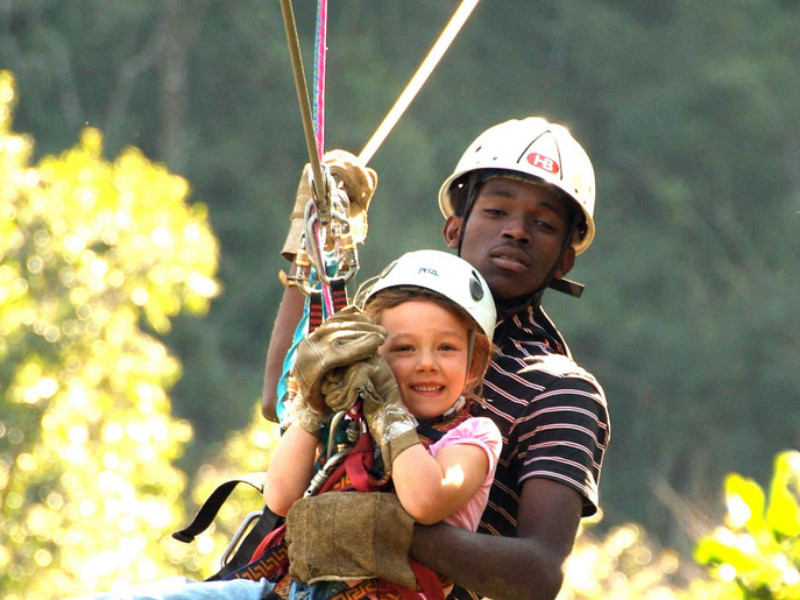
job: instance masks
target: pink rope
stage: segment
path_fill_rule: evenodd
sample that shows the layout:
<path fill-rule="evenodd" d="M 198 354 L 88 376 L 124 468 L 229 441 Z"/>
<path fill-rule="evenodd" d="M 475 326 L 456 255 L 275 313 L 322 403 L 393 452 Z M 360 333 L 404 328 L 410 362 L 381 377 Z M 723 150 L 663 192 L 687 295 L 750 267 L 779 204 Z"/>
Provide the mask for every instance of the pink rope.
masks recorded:
<path fill-rule="evenodd" d="M 316 50 L 316 59 L 314 71 L 314 119 L 317 148 L 320 159 L 324 152 L 325 103 L 325 89 L 327 42 L 327 0 L 318 0 L 317 19 L 317 26 L 315 42 Z"/>
<path fill-rule="evenodd" d="M 328 4 L 327 0 L 318 0 L 315 43 L 316 57 L 314 72 L 313 107 L 315 132 L 318 155 L 321 159 L 324 152 L 325 114 L 325 88 L 327 45 L 327 10 Z M 322 285 L 322 297 L 325 313 L 328 317 L 334 313 L 334 307 L 331 288 L 327 285 Z M 317 235 L 317 247 L 322 248 L 320 237 L 320 229 L 317 225 L 315 234 Z M 324 269 L 325 265 L 318 266 Z"/>

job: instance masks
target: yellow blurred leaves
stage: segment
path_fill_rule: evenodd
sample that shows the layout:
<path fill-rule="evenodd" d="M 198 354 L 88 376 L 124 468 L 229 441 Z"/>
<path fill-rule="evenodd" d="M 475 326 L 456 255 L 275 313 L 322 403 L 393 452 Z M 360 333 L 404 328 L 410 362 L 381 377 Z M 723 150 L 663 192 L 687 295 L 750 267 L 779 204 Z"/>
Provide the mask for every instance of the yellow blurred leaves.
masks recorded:
<path fill-rule="evenodd" d="M 184 522 L 185 475 L 172 464 L 193 434 L 190 424 L 173 418 L 167 390 L 180 377 L 180 364 L 143 325 L 157 332 L 169 331 L 172 318 L 182 311 L 203 314 L 220 290 L 216 277 L 218 249 L 205 206 L 188 204 L 189 183 L 130 147 L 111 163 L 103 157 L 103 137 L 99 129 L 85 128 L 76 147 L 29 165 L 34 141 L 10 131 L 16 94 L 11 74 L 0 71 L 0 260 L 0 587 L 8 597 L 44 599 L 67 596 L 108 587 L 114 582 L 153 578 L 164 567 L 183 570 L 198 550 L 163 542 L 163 538 Z"/>

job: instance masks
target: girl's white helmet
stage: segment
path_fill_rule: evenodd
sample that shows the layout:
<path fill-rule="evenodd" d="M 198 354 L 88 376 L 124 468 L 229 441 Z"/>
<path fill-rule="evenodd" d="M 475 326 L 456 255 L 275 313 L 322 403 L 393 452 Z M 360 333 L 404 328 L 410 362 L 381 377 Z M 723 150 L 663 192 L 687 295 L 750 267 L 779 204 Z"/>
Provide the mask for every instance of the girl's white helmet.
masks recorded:
<path fill-rule="evenodd" d="M 451 300 L 464 309 L 491 340 L 496 322 L 496 310 L 494 300 L 487 283 L 474 267 L 460 257 L 439 250 L 420 250 L 406 253 L 386 267 L 364 297 L 363 304 L 367 303 L 371 297 L 384 290 L 397 287 L 414 287 L 426 289 L 437 293 Z"/>
<path fill-rule="evenodd" d="M 595 178 L 592 164 L 586 152 L 565 127 L 551 123 L 540 117 L 530 117 L 520 120 L 514 119 L 495 125 L 479 135 L 462 156 L 452 174 L 442 185 L 439 192 L 439 206 L 446 219 L 455 212 L 451 190 L 455 181 L 467 173 L 485 170 L 498 170 L 515 172 L 527 178 L 533 178 L 560 189 L 577 203 L 585 217 L 586 228 L 577 235 L 573 243 L 577 254 L 583 252 L 592 242 L 596 230 L 593 217 L 595 201 Z"/>

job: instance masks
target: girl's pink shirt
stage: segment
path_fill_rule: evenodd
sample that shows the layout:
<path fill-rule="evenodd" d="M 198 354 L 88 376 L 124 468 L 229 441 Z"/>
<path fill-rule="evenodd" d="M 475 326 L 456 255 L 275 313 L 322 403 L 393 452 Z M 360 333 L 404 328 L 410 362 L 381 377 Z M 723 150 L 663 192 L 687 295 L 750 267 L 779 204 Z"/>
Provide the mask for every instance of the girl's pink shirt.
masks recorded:
<path fill-rule="evenodd" d="M 443 437 L 430 445 L 429 451 L 434 457 L 443 447 L 455 444 L 468 444 L 475 445 L 483 449 L 489 461 L 489 469 L 483 483 L 475 495 L 453 514 L 444 521 L 452 525 L 471 531 L 475 531 L 488 501 L 489 490 L 493 481 L 498 459 L 502 448 L 502 436 L 497 426 L 489 419 L 485 417 L 473 417 L 466 420 L 453 429 L 446 432 Z"/>

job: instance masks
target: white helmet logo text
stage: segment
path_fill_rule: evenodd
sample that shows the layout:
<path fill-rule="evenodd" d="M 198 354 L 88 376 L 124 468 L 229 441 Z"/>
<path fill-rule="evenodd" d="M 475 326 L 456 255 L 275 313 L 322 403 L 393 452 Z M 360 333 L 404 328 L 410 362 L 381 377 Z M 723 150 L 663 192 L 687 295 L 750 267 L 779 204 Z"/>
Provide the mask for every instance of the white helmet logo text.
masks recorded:
<path fill-rule="evenodd" d="M 533 166 L 552 174 L 556 174 L 559 172 L 560 168 L 556 161 L 543 155 L 536 153 L 527 154 L 526 160 Z"/>

